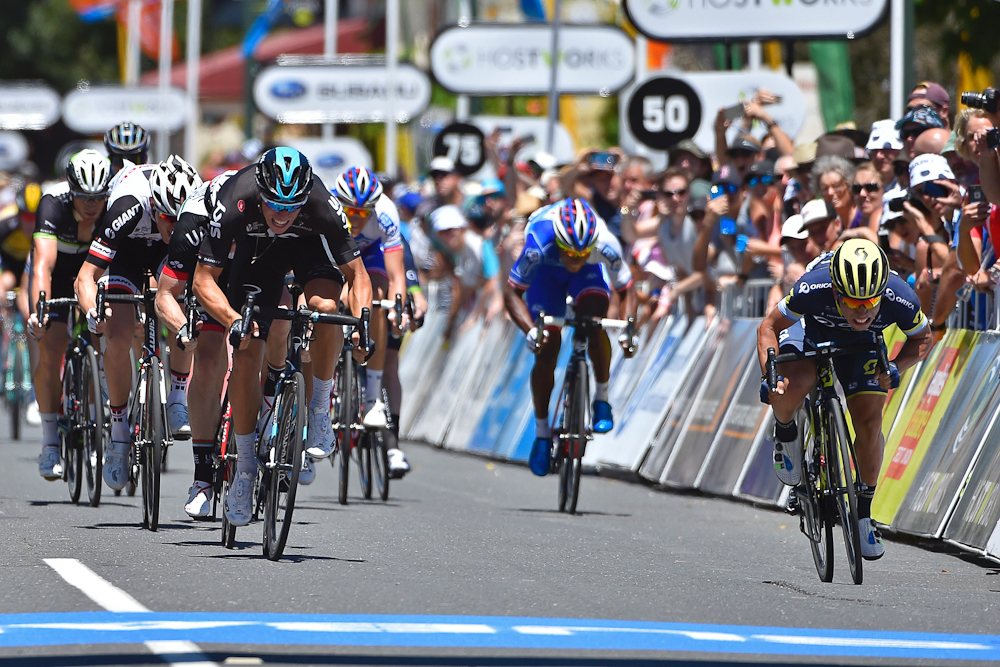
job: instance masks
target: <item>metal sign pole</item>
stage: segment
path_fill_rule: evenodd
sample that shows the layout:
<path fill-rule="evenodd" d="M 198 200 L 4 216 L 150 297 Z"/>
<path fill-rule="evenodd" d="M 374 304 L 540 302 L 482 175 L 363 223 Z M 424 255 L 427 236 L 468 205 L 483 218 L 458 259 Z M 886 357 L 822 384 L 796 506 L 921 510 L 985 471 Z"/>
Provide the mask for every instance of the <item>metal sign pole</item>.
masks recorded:
<path fill-rule="evenodd" d="M 891 0 L 890 37 L 890 116 L 894 119 L 902 118 L 904 113 L 905 59 L 905 0 Z"/>
<path fill-rule="evenodd" d="M 325 0 L 324 43 L 324 54 L 328 59 L 337 53 L 337 29 L 339 6 L 338 0 Z M 322 126 L 322 139 L 329 140 L 333 139 L 335 132 L 335 126 L 331 123 L 324 123 Z"/>
<path fill-rule="evenodd" d="M 159 98 L 158 103 L 161 116 L 165 107 L 170 84 L 170 73 L 172 57 L 173 17 L 173 0 L 161 0 L 161 16 L 158 72 L 159 76 Z M 169 153 L 169 131 L 165 128 L 160 128 L 157 133 L 156 154 L 158 160 L 165 160 Z"/>
<path fill-rule="evenodd" d="M 546 141 L 546 151 L 551 154 L 553 152 L 555 129 L 559 116 L 559 95 L 557 87 L 557 75 L 559 64 L 559 34 L 561 19 L 561 0 L 554 0 L 553 7 L 551 53 L 551 73 L 549 97 L 549 104 L 548 123 Z"/>
<path fill-rule="evenodd" d="M 193 165 L 197 166 L 197 134 L 199 122 L 199 88 L 201 37 L 202 0 L 188 0 L 186 59 L 186 81 L 187 103 L 184 154 L 187 161 Z"/>
<path fill-rule="evenodd" d="M 456 120 L 461 121 L 465 121 L 469 119 L 470 113 L 470 101 L 468 95 L 458 94 L 456 101 Z M 469 26 L 471 14 L 471 8 L 469 0 L 459 0 L 459 11 L 458 26 Z"/>
<path fill-rule="evenodd" d="M 385 157 L 384 168 L 391 178 L 395 178 L 397 174 L 397 133 L 395 104 L 397 80 L 398 48 L 400 15 L 399 6 L 399 0 L 386 0 L 386 62 L 387 76 L 385 110 L 386 114 L 385 123 Z"/>
<path fill-rule="evenodd" d="M 125 86 L 134 86 L 138 84 L 140 61 L 140 28 L 142 0 L 129 0 L 128 9 L 127 39 L 126 46 L 126 61 Z"/>

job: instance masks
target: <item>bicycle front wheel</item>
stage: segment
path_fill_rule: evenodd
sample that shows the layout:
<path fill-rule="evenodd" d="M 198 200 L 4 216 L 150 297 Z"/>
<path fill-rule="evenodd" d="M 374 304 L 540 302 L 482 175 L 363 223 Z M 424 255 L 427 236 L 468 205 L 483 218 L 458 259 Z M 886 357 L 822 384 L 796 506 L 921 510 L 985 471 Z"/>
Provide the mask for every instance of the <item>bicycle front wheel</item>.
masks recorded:
<path fill-rule="evenodd" d="M 223 502 L 221 541 L 225 548 L 232 549 L 235 543 L 236 526 L 232 525 L 227 518 L 224 507 L 224 502 L 229 490 L 230 484 L 234 481 L 236 473 L 236 460 L 235 445 L 233 437 L 231 404 L 226 398 L 220 424 L 217 431 L 215 448 L 217 460 L 214 485 L 216 496 L 215 500 L 216 506 Z"/>
<path fill-rule="evenodd" d="M 61 429 L 60 438 L 62 442 L 62 451 L 64 468 L 64 478 L 67 483 L 69 496 L 72 503 L 77 504 L 80 498 L 82 486 L 82 464 L 79 426 L 84 422 L 81 412 L 81 369 L 81 364 L 78 358 L 68 357 L 64 366 L 62 396 L 64 415 L 64 424 L 67 428 Z"/>
<path fill-rule="evenodd" d="M 144 395 L 140 397 L 140 423 L 138 431 L 142 440 L 140 448 L 140 459 L 144 525 L 153 532 L 158 530 L 161 465 L 162 461 L 162 444 L 164 436 L 162 370 L 158 358 L 152 356 L 145 371 L 144 382 L 140 385 Z"/>
<path fill-rule="evenodd" d="M 383 431 L 379 430 L 371 434 L 370 447 L 372 458 L 371 474 L 377 487 L 380 499 L 385 502 L 388 498 L 389 492 L 390 475 L 388 457 L 388 446 Z"/>
<path fill-rule="evenodd" d="M 100 504 L 102 485 L 103 454 L 105 438 L 105 414 L 100 383 L 100 373 L 95 349 L 88 345 L 84 351 L 80 384 L 81 394 L 80 406 L 83 423 L 88 424 L 83 432 L 83 445 L 82 454 L 85 478 L 90 506 L 96 507 Z"/>
<path fill-rule="evenodd" d="M 273 561 L 279 560 L 285 547 L 292 519 L 299 475 L 302 463 L 306 417 L 304 378 L 300 372 L 295 372 L 283 384 L 276 400 L 274 409 L 278 427 L 276 436 L 271 440 L 267 460 L 268 470 L 265 476 L 264 529 L 263 554 Z"/>
<path fill-rule="evenodd" d="M 863 579 L 863 570 L 860 547 L 856 485 L 859 481 L 857 467 L 853 454 L 849 433 L 839 400 L 832 398 L 827 401 L 829 424 L 829 446 L 826 453 L 826 458 L 832 490 L 834 491 L 833 500 L 842 528 L 850 571 L 855 584 L 861 584 Z"/>
<path fill-rule="evenodd" d="M 349 351 L 345 350 L 342 354 L 338 390 L 339 401 L 338 420 L 340 425 L 336 435 L 339 445 L 339 452 L 340 458 L 338 500 L 341 505 L 346 505 L 348 500 L 349 473 L 352 438 L 352 425 L 355 420 L 355 406 L 360 397 L 355 387 L 357 383 L 355 377 L 355 364 Z"/>
<path fill-rule="evenodd" d="M 582 463 L 589 431 L 588 416 L 589 390 L 587 361 L 581 358 L 577 364 L 575 386 L 572 400 L 575 406 L 572 436 L 567 442 L 569 446 L 566 462 L 568 468 L 567 481 L 567 511 L 574 514 L 578 505 L 580 481 L 582 470 Z"/>
<path fill-rule="evenodd" d="M 373 461 L 372 463 L 373 456 L 372 443 L 374 434 L 366 432 L 361 435 L 355 453 L 357 460 L 359 479 L 363 496 L 366 500 L 370 500 L 372 496 L 373 484 L 372 475 Z"/>
<path fill-rule="evenodd" d="M 799 435 L 799 451 L 801 455 L 802 483 L 793 490 L 797 494 L 800 516 L 800 530 L 809 539 L 811 552 L 818 575 L 821 581 L 828 583 L 832 581 L 834 569 L 832 531 L 834 515 L 824 494 L 825 482 L 821 441 L 813 429 L 808 410 L 804 404 L 796 416 Z"/>

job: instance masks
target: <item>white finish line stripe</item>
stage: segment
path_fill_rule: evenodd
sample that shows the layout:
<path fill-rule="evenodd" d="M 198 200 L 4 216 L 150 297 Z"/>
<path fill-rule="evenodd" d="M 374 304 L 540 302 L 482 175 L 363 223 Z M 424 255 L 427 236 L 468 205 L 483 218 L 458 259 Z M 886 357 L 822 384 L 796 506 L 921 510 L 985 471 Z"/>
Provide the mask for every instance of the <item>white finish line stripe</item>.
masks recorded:
<path fill-rule="evenodd" d="M 151 611 L 126 592 L 114 586 L 78 560 L 69 558 L 50 558 L 43 561 L 48 565 L 68 583 L 78 589 L 99 606 L 110 612 L 125 613 L 150 613 Z M 178 640 L 151 640 L 143 643 L 150 651 L 170 665 L 183 665 L 187 667 L 218 667 L 217 663 L 210 661 L 197 645 L 190 641 Z"/>

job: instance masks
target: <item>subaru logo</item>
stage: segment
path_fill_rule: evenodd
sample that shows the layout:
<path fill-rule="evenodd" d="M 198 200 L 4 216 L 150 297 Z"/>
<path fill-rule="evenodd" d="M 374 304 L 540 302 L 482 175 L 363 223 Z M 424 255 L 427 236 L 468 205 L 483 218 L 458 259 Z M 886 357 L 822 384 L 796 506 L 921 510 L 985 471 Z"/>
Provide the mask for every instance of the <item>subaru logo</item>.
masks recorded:
<path fill-rule="evenodd" d="M 276 82 L 271 88 L 271 92 L 275 97 L 288 99 L 300 97 L 306 93 L 305 86 L 297 81 L 289 80 Z"/>
<path fill-rule="evenodd" d="M 322 155 L 316 162 L 319 167 L 326 168 L 337 168 L 343 165 L 345 161 L 340 155 L 333 153 L 330 154 Z"/>

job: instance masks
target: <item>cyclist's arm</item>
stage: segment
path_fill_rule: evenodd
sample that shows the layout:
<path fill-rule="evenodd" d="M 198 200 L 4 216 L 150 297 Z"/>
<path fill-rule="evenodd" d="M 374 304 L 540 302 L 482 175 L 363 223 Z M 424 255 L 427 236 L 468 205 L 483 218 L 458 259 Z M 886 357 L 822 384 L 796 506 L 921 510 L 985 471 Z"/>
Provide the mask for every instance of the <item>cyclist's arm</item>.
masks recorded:
<path fill-rule="evenodd" d="M 217 281 L 224 268 L 199 262 L 195 270 L 192 289 L 201 304 L 209 315 L 224 325 L 227 330 L 231 327 L 233 323 L 241 319 L 241 315 L 231 307 L 226 296 L 218 285 Z"/>
<path fill-rule="evenodd" d="M 766 375 L 767 350 L 772 347 L 777 351 L 779 347 L 778 342 L 778 333 L 794 324 L 795 320 L 788 318 L 776 305 L 768 314 L 760 324 L 757 331 L 758 335 L 757 347 L 759 364 L 763 375 Z"/>
<path fill-rule="evenodd" d="M 528 332 L 534 325 L 530 312 L 527 307 L 522 298 L 526 290 L 508 283 L 505 288 L 504 293 L 504 302 L 505 308 L 514 323 L 524 332 Z"/>
<path fill-rule="evenodd" d="M 928 355 L 933 345 L 933 333 L 928 326 L 923 328 L 919 333 L 909 336 L 897 355 L 892 360 L 896 365 L 900 373 L 913 366 Z"/>
<path fill-rule="evenodd" d="M 341 264 L 340 268 L 346 277 L 349 290 L 348 303 L 351 312 L 354 317 L 360 317 L 362 308 L 369 307 L 372 301 L 372 289 L 370 279 L 361 258 L 357 257 L 345 264 Z"/>
<path fill-rule="evenodd" d="M 48 297 L 52 299 L 51 280 L 52 272 L 58 257 L 58 242 L 56 237 L 50 235 L 36 234 L 33 239 L 34 245 L 32 260 L 32 273 L 30 303 L 31 309 L 36 304 L 41 291 L 45 292 Z"/>
<path fill-rule="evenodd" d="M 75 282 L 75 291 L 80 307 L 83 312 L 88 313 L 96 307 L 97 281 L 104 272 L 104 268 L 90 262 L 84 262 L 79 272 Z"/>
<path fill-rule="evenodd" d="M 400 247 L 393 251 L 387 251 L 384 255 L 384 260 L 389 286 L 388 284 L 389 291 L 386 297 L 390 300 L 394 300 L 396 295 L 405 295 L 407 290 L 406 285 L 406 273 L 404 262 L 403 253 Z"/>
<path fill-rule="evenodd" d="M 186 314 L 177 300 L 184 292 L 186 281 L 182 281 L 164 269 L 160 274 L 157 281 L 157 293 L 155 299 L 155 306 L 158 316 L 171 332 L 175 334 L 187 323 Z"/>

